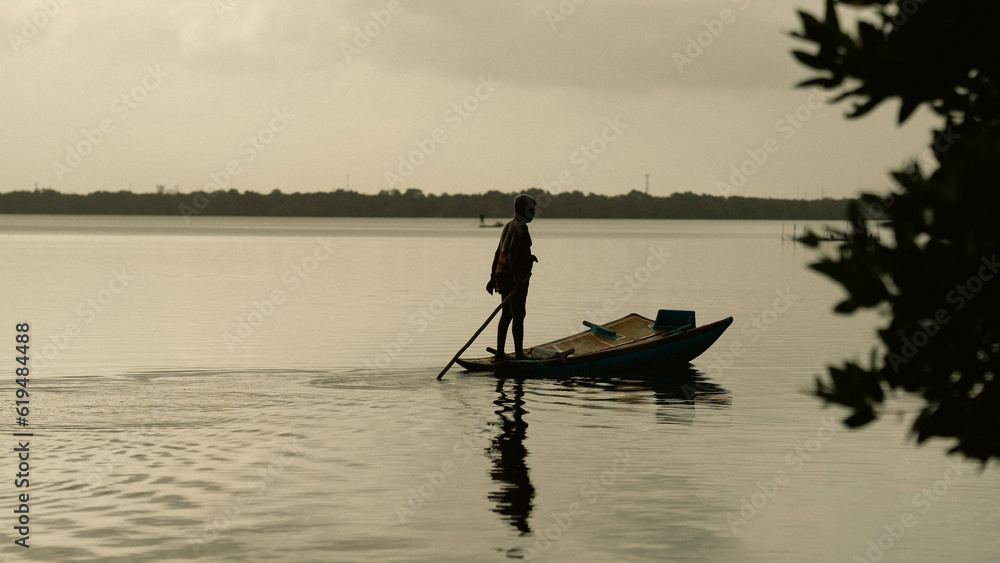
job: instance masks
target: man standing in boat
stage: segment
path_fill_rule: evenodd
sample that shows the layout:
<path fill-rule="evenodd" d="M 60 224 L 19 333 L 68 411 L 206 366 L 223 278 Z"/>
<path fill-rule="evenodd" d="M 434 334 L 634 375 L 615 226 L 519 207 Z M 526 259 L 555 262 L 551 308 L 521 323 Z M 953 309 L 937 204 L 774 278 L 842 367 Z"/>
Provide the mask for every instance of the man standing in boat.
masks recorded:
<path fill-rule="evenodd" d="M 530 248 L 532 244 L 527 224 L 531 222 L 535 214 L 536 201 L 525 193 L 516 197 L 514 201 L 515 218 L 504 226 L 492 265 L 490 281 L 487 285 L 487 291 L 492 295 L 494 290 L 498 291 L 503 299 L 507 299 L 514 292 L 513 297 L 504 305 L 498 327 L 496 354 L 494 361 L 498 362 L 507 359 L 504 351 L 508 328 L 513 321 L 513 335 L 516 359 L 526 359 L 523 349 L 523 323 L 526 312 L 526 299 L 528 291 L 528 279 L 531 275 L 532 263 L 537 262 L 537 258 L 531 254 Z"/>

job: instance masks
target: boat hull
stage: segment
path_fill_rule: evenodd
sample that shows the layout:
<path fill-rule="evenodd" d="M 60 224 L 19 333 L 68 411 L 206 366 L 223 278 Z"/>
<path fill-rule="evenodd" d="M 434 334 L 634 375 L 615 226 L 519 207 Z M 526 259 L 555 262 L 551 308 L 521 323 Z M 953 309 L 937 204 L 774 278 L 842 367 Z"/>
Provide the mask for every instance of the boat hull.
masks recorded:
<path fill-rule="evenodd" d="M 559 357 L 544 359 L 512 360 L 494 363 L 491 357 L 469 360 L 459 359 L 457 363 L 470 372 L 493 372 L 498 375 L 531 377 L 540 376 L 596 376 L 618 373 L 640 371 L 686 365 L 703 353 L 717 341 L 733 321 L 732 316 L 719 321 L 674 333 L 648 329 L 650 334 L 621 343 L 603 342 L 604 346 L 563 358 Z M 535 348 L 554 348 L 557 352 L 561 345 L 565 347 L 580 340 L 587 332 Z M 614 321 L 620 323 L 626 319 L 646 321 L 652 326 L 653 321 L 635 315 Z"/>

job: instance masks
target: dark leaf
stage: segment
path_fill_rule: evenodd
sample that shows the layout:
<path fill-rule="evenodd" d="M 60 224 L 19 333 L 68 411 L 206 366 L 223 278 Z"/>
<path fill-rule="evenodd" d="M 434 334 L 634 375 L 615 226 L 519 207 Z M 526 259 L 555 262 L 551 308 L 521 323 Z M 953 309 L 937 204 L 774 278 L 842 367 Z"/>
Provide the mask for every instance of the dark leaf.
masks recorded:
<path fill-rule="evenodd" d="M 872 97 L 868 100 L 860 104 L 856 104 L 853 109 L 853 110 L 848 116 L 852 118 L 860 118 L 868 113 L 884 100 L 884 97 Z"/>
<path fill-rule="evenodd" d="M 882 32 L 869 23 L 863 21 L 858 23 L 859 36 L 865 48 L 870 48 L 882 45 L 885 43 L 885 37 Z"/>
<path fill-rule="evenodd" d="M 826 0 L 826 23 L 834 29 L 839 29 L 840 28 L 838 19 L 836 11 L 836 4 L 835 0 Z"/>
<path fill-rule="evenodd" d="M 829 89 L 837 86 L 843 81 L 830 77 L 820 77 L 803 81 L 797 84 L 796 87 L 820 86 Z"/>
<path fill-rule="evenodd" d="M 844 420 L 843 423 L 850 428 L 857 428 L 865 425 L 875 420 L 876 416 L 874 411 L 870 410 L 864 410 L 858 411 Z"/>
<path fill-rule="evenodd" d="M 799 51 L 794 51 L 793 54 L 798 60 L 804 64 L 813 68 L 820 69 L 826 68 L 826 63 L 819 56 Z"/>
<path fill-rule="evenodd" d="M 854 312 L 859 308 L 860 304 L 856 301 L 852 299 L 848 299 L 838 304 L 835 308 L 835 312 L 842 314 L 850 314 Z"/>
<path fill-rule="evenodd" d="M 920 100 L 909 98 L 903 98 L 898 117 L 898 123 L 900 124 L 904 123 L 917 108 L 920 104 Z"/>

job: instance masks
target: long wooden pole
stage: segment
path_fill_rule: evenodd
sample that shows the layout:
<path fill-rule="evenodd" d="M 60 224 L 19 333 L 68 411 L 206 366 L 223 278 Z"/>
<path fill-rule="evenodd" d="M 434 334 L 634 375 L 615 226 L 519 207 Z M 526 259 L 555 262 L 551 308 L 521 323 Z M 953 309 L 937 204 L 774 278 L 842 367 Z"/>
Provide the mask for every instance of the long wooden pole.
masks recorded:
<path fill-rule="evenodd" d="M 481 327 L 476 331 L 472 337 L 458 352 L 444 368 L 437 377 L 439 381 L 443 376 L 457 360 L 461 354 L 467 350 L 503 307 L 517 292 L 521 290 L 522 286 L 526 283 L 530 276 L 524 278 L 507 297 L 502 300 L 500 304 L 492 313 Z"/>

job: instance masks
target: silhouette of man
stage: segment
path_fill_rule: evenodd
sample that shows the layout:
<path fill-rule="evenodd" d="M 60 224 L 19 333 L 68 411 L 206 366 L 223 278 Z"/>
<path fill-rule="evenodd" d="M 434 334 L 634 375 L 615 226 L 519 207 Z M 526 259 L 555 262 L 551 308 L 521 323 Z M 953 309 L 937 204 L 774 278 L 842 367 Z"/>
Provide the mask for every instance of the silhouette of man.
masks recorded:
<path fill-rule="evenodd" d="M 526 312 L 526 299 L 528 291 L 528 279 L 531 275 L 532 263 L 538 259 L 530 253 L 532 243 L 527 225 L 535 217 L 536 201 L 525 193 L 517 196 L 514 201 L 515 218 L 504 225 L 493 262 L 490 281 L 487 285 L 487 290 L 491 295 L 495 289 L 505 299 L 515 293 L 504 306 L 499 320 L 495 362 L 506 360 L 504 351 L 508 327 L 513 323 L 512 331 L 514 342 L 516 359 L 526 359 L 523 349 L 523 323 Z"/>

